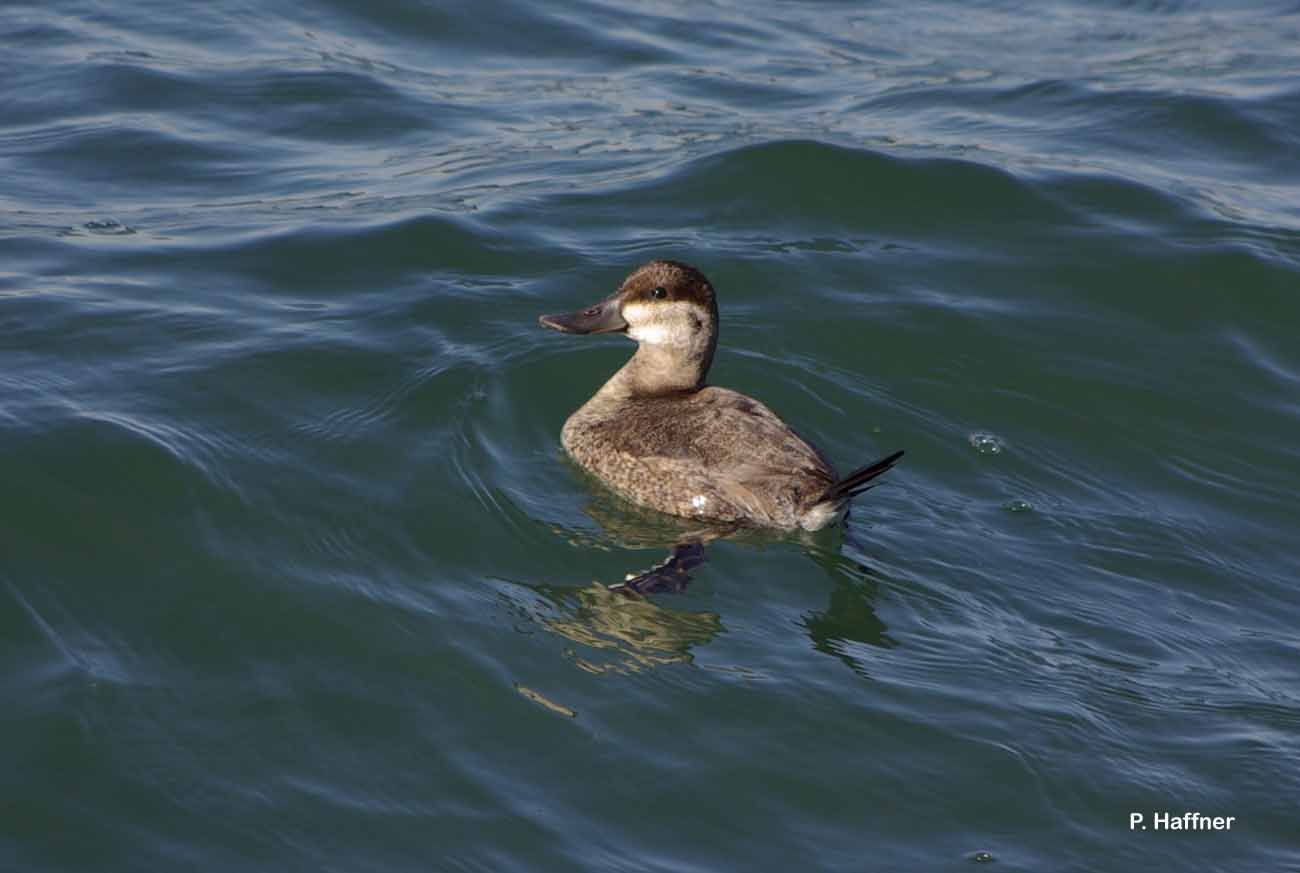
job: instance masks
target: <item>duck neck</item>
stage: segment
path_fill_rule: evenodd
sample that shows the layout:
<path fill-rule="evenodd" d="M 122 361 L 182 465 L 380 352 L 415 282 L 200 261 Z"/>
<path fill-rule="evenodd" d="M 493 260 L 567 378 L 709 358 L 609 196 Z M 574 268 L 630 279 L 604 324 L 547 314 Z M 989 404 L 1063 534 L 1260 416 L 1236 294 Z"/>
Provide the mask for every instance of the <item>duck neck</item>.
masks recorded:
<path fill-rule="evenodd" d="M 620 398 L 657 396 L 675 393 L 696 391 L 703 387 L 716 345 L 716 334 L 703 343 L 687 346 L 641 343 L 633 356 L 598 393 Z"/>

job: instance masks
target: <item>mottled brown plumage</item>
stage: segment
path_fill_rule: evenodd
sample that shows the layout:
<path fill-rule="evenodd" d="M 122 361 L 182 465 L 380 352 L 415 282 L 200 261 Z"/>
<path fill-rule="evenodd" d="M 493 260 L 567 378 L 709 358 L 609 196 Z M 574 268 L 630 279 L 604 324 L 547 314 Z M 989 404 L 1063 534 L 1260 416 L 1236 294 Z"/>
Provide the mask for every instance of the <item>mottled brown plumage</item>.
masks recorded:
<path fill-rule="evenodd" d="M 667 513 L 704 520 L 790 529 L 816 529 L 830 524 L 855 490 L 890 467 L 897 458 L 887 459 L 858 482 L 851 476 L 838 482 L 829 464 L 764 404 L 734 391 L 703 385 L 718 341 L 718 311 L 713 287 L 698 269 L 673 261 L 652 261 L 630 274 L 615 294 L 588 309 L 566 315 L 542 316 L 541 324 L 566 332 L 585 333 L 623 331 L 640 343 L 637 352 L 593 397 L 567 420 L 562 432 L 562 445 L 577 462 L 628 499 Z"/>
<path fill-rule="evenodd" d="M 569 419 L 562 432 L 562 444 L 575 460 L 627 498 L 675 515 L 727 522 L 746 522 L 782 528 L 796 528 L 835 480 L 833 473 L 816 451 L 786 427 L 766 406 L 727 389 L 707 387 L 695 392 L 647 397 L 594 398 Z"/>

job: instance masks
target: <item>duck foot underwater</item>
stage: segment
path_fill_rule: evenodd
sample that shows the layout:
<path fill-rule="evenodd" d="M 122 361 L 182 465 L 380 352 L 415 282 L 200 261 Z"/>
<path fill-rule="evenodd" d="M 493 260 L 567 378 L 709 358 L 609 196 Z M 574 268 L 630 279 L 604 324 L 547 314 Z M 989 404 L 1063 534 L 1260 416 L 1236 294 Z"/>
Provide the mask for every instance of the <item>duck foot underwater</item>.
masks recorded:
<path fill-rule="evenodd" d="M 706 561 L 702 542 L 687 542 L 676 545 L 665 561 L 640 574 L 631 574 L 622 582 L 607 586 L 612 590 L 632 596 L 665 593 L 679 594 L 684 592 L 690 580 L 689 571 Z"/>

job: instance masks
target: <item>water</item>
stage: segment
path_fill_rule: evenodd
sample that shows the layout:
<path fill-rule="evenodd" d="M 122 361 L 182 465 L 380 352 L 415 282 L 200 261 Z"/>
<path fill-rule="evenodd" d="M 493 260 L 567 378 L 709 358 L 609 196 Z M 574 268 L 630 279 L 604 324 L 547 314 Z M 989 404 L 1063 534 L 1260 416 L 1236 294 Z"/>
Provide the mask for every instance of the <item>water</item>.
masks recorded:
<path fill-rule="evenodd" d="M 7 4 L 0 18 L 0 630 L 3 766 L 0 863 L 10 870 L 947 870 L 990 861 L 996 870 L 1300 870 L 1297 503 L 1300 481 L 1300 8 L 1293 3 L 489 3 L 236 2 L 103 4 Z M 846 470 L 899 447 L 907 461 L 857 504 L 846 527 L 805 541 L 758 537 L 715 543 L 687 593 L 631 603 L 603 587 L 661 559 L 670 525 L 632 511 L 575 471 L 557 449 L 561 422 L 629 353 L 622 339 L 563 337 L 537 328 L 536 315 L 591 303 L 654 255 L 696 262 L 719 288 L 724 329 L 713 381 L 760 396 Z M 1235 816 L 1231 831 L 1130 831 L 1130 812 Z"/>

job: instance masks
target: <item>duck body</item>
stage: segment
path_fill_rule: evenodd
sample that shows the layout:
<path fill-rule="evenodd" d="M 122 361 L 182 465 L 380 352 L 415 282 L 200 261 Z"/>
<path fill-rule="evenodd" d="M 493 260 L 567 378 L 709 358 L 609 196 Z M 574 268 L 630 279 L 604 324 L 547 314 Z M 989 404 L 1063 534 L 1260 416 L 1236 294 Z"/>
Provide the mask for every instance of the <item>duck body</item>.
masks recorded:
<path fill-rule="evenodd" d="M 850 498 L 897 461 L 902 452 L 838 479 L 827 461 L 763 403 L 737 392 L 703 383 L 717 343 L 718 313 L 712 285 L 697 269 L 675 261 L 653 261 L 633 272 L 610 298 L 576 313 L 541 317 L 541 324 L 568 333 L 623 332 L 641 344 L 633 357 L 566 421 L 561 434 L 562 446 L 577 463 L 627 499 L 665 513 L 712 522 L 795 530 L 817 530 L 834 522 Z"/>
<path fill-rule="evenodd" d="M 623 496 L 664 513 L 719 522 L 752 524 L 785 529 L 822 527 L 834 518 L 834 507 L 814 508 L 836 478 L 826 461 L 762 403 L 728 389 L 709 386 L 688 394 L 651 397 L 597 395 L 569 418 L 560 434 L 565 451 L 579 464 Z"/>

